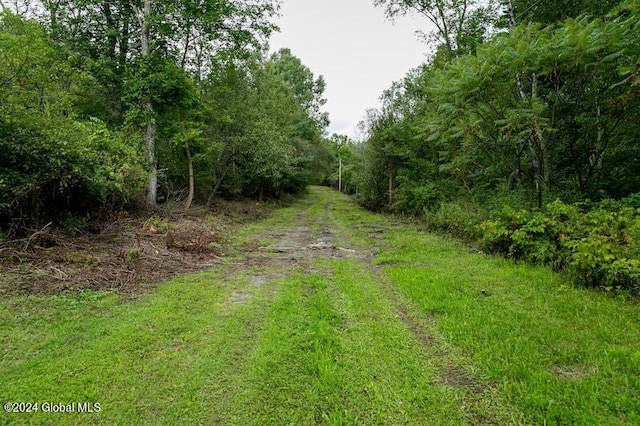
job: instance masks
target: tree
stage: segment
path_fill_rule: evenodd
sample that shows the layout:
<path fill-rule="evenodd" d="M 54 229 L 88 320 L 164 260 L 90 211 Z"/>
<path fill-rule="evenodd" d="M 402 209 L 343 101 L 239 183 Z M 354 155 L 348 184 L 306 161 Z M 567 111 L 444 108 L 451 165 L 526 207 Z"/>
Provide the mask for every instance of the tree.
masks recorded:
<path fill-rule="evenodd" d="M 282 191 L 298 191 L 310 182 L 328 182 L 332 165 L 332 149 L 323 136 L 329 117 L 322 111 L 324 82 L 292 55 L 265 61 L 265 37 L 275 28 L 269 21 L 278 6 L 275 0 L 185 0 L 165 2 L 118 0 L 35 0 L 31 2 L 11 2 L 26 16 L 36 16 L 41 24 L 6 13 L 0 17 L 0 217 L 61 217 L 66 214 L 89 214 L 103 208 L 119 208 L 139 185 L 141 176 L 146 175 L 147 198 L 149 206 L 188 187 L 185 208 L 198 196 L 210 198 L 219 191 L 227 195 L 279 196 Z"/>
<path fill-rule="evenodd" d="M 479 0 L 374 0 L 374 6 L 383 7 L 388 18 L 394 19 L 412 12 L 424 16 L 436 28 L 431 35 L 431 40 L 444 47 L 445 56 L 449 58 L 473 50 L 474 45 L 482 40 L 491 29 L 496 19 L 496 8 L 489 2 L 483 2 Z"/>
<path fill-rule="evenodd" d="M 23 226 L 26 221 L 36 221 L 41 218 L 58 219 L 65 214 L 85 215 L 120 206 L 131 192 L 139 189 L 140 165 L 138 150 L 126 144 L 121 132 L 110 130 L 100 119 L 85 119 L 74 116 L 74 106 L 85 85 L 92 84 L 91 77 L 67 62 L 68 52 L 50 42 L 44 29 L 36 22 L 22 18 L 5 11 L 0 17 L 0 218 L 3 226 L 10 217 L 16 227 Z"/>
<path fill-rule="evenodd" d="M 624 79 L 620 70 L 630 70 L 637 59 L 636 35 L 632 30 L 637 19 L 623 11 L 617 18 L 606 21 L 585 17 L 541 30 L 539 25 L 517 26 L 510 34 L 497 37 L 479 49 L 477 55 L 455 59 L 449 66 L 434 73 L 428 84 L 428 92 L 438 108 L 429 127 L 425 127 L 425 137 L 439 142 L 448 155 L 443 165 L 455 163 L 459 157 L 475 165 L 467 174 L 486 180 L 490 176 L 507 178 L 511 187 L 521 184 L 536 191 L 536 205 L 541 206 L 542 191 L 555 191 L 568 187 L 583 197 L 600 198 L 603 193 L 602 180 L 607 170 L 614 170 L 623 165 L 630 175 L 638 173 L 628 161 L 605 164 L 635 145 L 633 122 L 639 113 L 632 100 L 637 96 L 632 73 Z"/>
<path fill-rule="evenodd" d="M 611 11 L 616 6 L 620 4 L 622 0 L 506 0 L 506 2 L 511 3 L 515 24 L 531 22 L 538 22 L 546 25 L 555 23 L 569 18 L 573 18 L 583 15 L 589 15 L 597 17 L 603 17 Z"/>
<path fill-rule="evenodd" d="M 302 63 L 301 60 L 292 54 L 290 49 L 284 49 L 280 50 L 272 55 L 266 67 L 272 72 L 277 75 L 290 86 L 296 99 L 319 130 L 323 131 L 329 124 L 329 118 L 327 112 L 322 112 L 322 108 L 326 101 L 323 97 L 326 86 L 323 76 L 315 77 L 309 68 Z"/>
<path fill-rule="evenodd" d="M 57 43 L 66 44 L 92 60 L 87 66 L 106 87 L 110 88 L 113 120 L 118 124 L 124 116 L 130 125 L 140 127 L 144 136 L 145 157 L 148 169 L 147 202 L 151 207 L 155 207 L 156 199 L 158 166 L 156 157 L 157 119 L 155 99 L 161 98 L 153 91 L 164 85 L 160 80 L 165 61 L 171 61 L 194 73 L 199 81 L 207 72 L 215 53 L 227 49 L 239 51 L 259 49 L 263 41 L 276 27 L 268 21 L 278 8 L 275 0 L 236 1 L 228 0 L 182 0 L 174 2 L 164 2 L 117 0 L 104 1 L 94 0 L 53 0 L 41 2 L 41 20 L 49 25 Z"/>
<path fill-rule="evenodd" d="M 638 149 L 638 130 L 635 124 L 640 117 L 638 105 L 638 59 L 640 55 L 637 28 L 639 5 L 629 0 L 600 19 L 587 15 L 545 27 L 538 23 L 514 25 L 510 32 L 499 34 L 478 46 L 475 54 L 463 55 L 448 61 L 436 61 L 413 72 L 402 82 L 395 83 L 383 95 L 383 108 L 368 115 L 362 190 L 365 203 L 378 208 L 391 205 L 394 209 L 420 214 L 424 208 L 436 208 L 439 202 L 463 196 L 471 200 L 488 203 L 500 194 L 517 193 L 520 206 L 542 207 L 546 198 L 560 197 L 568 201 L 627 196 L 640 190 L 637 177 L 640 172 L 633 150 Z"/>

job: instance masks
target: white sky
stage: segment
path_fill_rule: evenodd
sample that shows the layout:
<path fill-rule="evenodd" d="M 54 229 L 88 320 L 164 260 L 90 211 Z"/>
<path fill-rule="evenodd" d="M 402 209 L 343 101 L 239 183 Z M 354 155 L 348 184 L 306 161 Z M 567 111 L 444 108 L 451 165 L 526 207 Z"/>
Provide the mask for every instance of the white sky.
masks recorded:
<path fill-rule="evenodd" d="M 323 75 L 327 85 L 324 97 L 328 100 L 324 110 L 330 113 L 331 124 L 327 132 L 345 134 L 353 138 L 358 139 L 357 125 L 363 118 L 367 108 L 380 107 L 379 98 L 383 91 L 391 86 L 392 82 L 403 78 L 409 70 L 425 62 L 428 46 L 419 40 L 415 34 L 416 30 L 429 31 L 426 20 L 415 17 L 399 18 L 394 25 L 386 19 L 382 8 L 375 8 L 372 0 L 284 0 L 281 11 L 281 17 L 277 22 L 282 32 L 273 35 L 270 42 L 272 52 L 284 47 L 289 48 L 316 76 Z"/>

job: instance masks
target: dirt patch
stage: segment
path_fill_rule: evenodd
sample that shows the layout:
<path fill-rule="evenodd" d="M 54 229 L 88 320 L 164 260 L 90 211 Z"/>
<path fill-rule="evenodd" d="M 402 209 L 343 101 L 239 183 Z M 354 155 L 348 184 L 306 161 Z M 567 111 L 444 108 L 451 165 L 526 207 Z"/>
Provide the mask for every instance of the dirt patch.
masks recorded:
<path fill-rule="evenodd" d="M 273 281 L 286 277 L 286 273 L 283 271 L 264 270 L 263 273 L 258 273 L 248 276 L 248 281 L 249 285 L 234 290 L 227 299 L 227 304 L 237 305 L 241 305 L 251 301 L 254 297 L 254 292 L 258 291 Z"/>
<path fill-rule="evenodd" d="M 588 377 L 594 373 L 594 369 L 584 366 L 568 366 L 554 366 L 549 370 L 549 374 L 561 380 L 566 381 L 577 381 Z"/>
<path fill-rule="evenodd" d="M 188 214 L 163 212 L 151 218 L 136 218 L 122 217 L 111 222 L 103 222 L 92 228 L 93 232 L 77 237 L 71 237 L 51 227 L 33 232 L 27 238 L 0 243 L 0 295 L 13 293 L 47 295 L 91 290 L 114 289 L 122 293 L 137 293 L 145 291 L 156 283 L 178 275 L 197 272 L 225 263 L 223 259 L 228 237 L 239 223 L 266 217 L 273 207 L 253 202 L 220 202 L 211 210 L 201 207 L 193 208 Z"/>
<path fill-rule="evenodd" d="M 453 366 L 449 366 L 441 371 L 440 374 L 441 379 L 445 384 L 449 386 L 456 387 L 475 388 L 482 392 L 482 389 L 479 389 L 477 384 L 475 380 L 463 369 L 459 367 Z"/>
<path fill-rule="evenodd" d="M 310 227 L 306 226 L 292 226 L 294 227 L 287 228 L 270 235 L 278 239 L 275 243 L 265 247 L 262 247 L 261 250 L 274 253 L 295 253 L 304 250 L 309 242 L 313 233 Z"/>
<path fill-rule="evenodd" d="M 320 240 L 306 244 L 304 241 L 309 237 L 304 236 L 303 238 L 296 240 L 296 232 L 295 231 L 287 235 L 284 239 L 274 244 L 267 246 L 258 248 L 259 252 L 267 253 L 272 255 L 270 258 L 272 262 L 277 259 L 281 260 L 307 263 L 314 260 L 323 259 L 347 258 L 357 254 L 356 250 L 336 246 L 330 242 Z M 254 256 L 251 260 L 252 263 L 265 263 L 265 258 L 262 258 L 262 262 Z"/>
<path fill-rule="evenodd" d="M 328 209 L 325 209 L 324 214 L 312 217 L 303 211 L 292 220 L 292 226 L 275 228 L 264 234 L 255 236 L 255 240 L 266 240 L 275 242 L 265 246 L 259 246 L 250 243 L 244 247 L 253 252 L 247 260 L 248 264 L 287 264 L 308 265 L 316 260 L 323 259 L 356 258 L 371 259 L 367 253 L 352 248 L 341 238 L 337 236 L 338 231 L 327 225 L 328 219 Z"/>
<path fill-rule="evenodd" d="M 254 286 L 255 287 L 261 287 L 265 285 L 269 282 L 268 278 L 264 276 L 253 276 L 249 277 L 250 284 Z"/>
<path fill-rule="evenodd" d="M 228 302 L 232 304 L 243 304 L 249 301 L 255 297 L 252 293 L 239 291 L 235 290 L 237 291 L 233 291 L 229 298 Z"/>

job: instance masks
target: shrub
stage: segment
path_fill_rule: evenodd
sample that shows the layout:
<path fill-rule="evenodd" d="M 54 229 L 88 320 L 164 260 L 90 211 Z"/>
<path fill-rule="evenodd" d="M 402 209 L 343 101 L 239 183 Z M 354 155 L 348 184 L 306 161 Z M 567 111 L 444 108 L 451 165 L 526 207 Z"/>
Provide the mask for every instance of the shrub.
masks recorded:
<path fill-rule="evenodd" d="M 630 290 L 636 292 L 640 289 L 640 266 L 637 259 L 640 248 L 640 239 L 638 239 L 638 223 L 640 219 L 639 210 L 624 206 L 624 202 L 614 204 L 610 201 L 605 201 L 601 206 L 582 215 L 574 235 L 566 240 L 566 245 L 570 251 L 570 261 L 568 265 L 568 271 L 574 278 L 587 285 Z"/>
<path fill-rule="evenodd" d="M 456 202 L 441 202 L 438 208 L 433 210 L 425 209 L 425 217 L 427 226 L 432 230 L 450 233 L 461 239 L 470 240 L 476 240 L 480 238 L 481 234 L 478 225 L 483 221 L 484 217 L 477 206 L 468 203 Z"/>
<path fill-rule="evenodd" d="M 565 270 L 573 280 L 585 285 L 610 289 L 624 289 L 636 293 L 640 292 L 640 262 L 638 258 L 640 251 L 640 209 L 629 207 L 636 198 L 617 202 L 609 200 L 593 205 L 590 210 L 584 211 L 577 205 L 568 205 L 558 200 L 546 206 L 545 210 L 532 212 L 505 207 L 490 220 L 482 222 L 478 227 L 483 247 L 490 252 L 502 254 L 515 259 L 521 259 L 532 263 L 550 265 L 557 270 Z"/>
<path fill-rule="evenodd" d="M 442 195 L 435 183 L 430 182 L 419 184 L 407 181 L 400 185 L 396 192 L 396 200 L 393 206 L 393 210 L 413 215 L 420 215 L 427 209 L 431 209 L 438 205 L 442 199 Z"/>
<path fill-rule="evenodd" d="M 59 222 L 61 231 L 65 234 L 71 236 L 77 236 L 83 234 L 88 224 L 88 217 L 82 217 L 74 216 L 70 214 L 66 214 Z"/>
<path fill-rule="evenodd" d="M 488 220 L 477 225 L 482 236 L 481 243 L 484 250 L 491 253 L 497 253 L 506 255 L 513 254 L 511 248 L 513 244 L 513 233 L 526 223 L 528 215 L 526 211 L 513 209 L 507 206 L 502 209 L 492 220 Z"/>

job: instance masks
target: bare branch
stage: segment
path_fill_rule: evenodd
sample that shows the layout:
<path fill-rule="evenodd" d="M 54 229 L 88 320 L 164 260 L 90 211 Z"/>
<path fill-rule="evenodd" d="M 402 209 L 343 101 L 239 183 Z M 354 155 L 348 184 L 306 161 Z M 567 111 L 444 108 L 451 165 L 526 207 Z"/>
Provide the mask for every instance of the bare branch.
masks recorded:
<path fill-rule="evenodd" d="M 25 251 L 26 252 L 33 238 L 43 233 L 53 222 L 50 222 L 46 225 L 40 230 L 32 234 L 27 241 L 23 249 L 23 251 Z"/>

